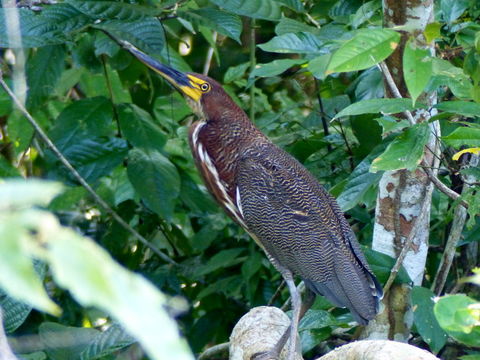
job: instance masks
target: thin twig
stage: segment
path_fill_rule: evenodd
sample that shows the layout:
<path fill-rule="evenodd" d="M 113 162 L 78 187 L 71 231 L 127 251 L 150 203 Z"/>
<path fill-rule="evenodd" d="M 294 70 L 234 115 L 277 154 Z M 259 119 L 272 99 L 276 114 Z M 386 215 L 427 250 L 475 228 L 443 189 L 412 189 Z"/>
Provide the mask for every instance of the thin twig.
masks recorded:
<path fill-rule="evenodd" d="M 454 200 L 458 200 L 460 198 L 460 194 L 457 193 L 449 188 L 429 169 L 429 165 L 423 159 L 420 164 L 430 181 L 434 183 L 439 190 L 449 197 Z M 393 95 L 398 98 L 403 98 L 399 91 L 387 66 L 383 61 L 379 65 L 381 71 L 385 77 L 385 79 L 391 90 Z M 411 125 L 415 125 L 415 121 L 410 111 L 406 110 L 404 113 Z M 468 203 L 460 199 L 460 204 L 466 208 L 468 208 Z"/>
<path fill-rule="evenodd" d="M 150 243 L 141 235 L 127 223 L 101 198 L 78 172 L 70 163 L 50 139 L 13 92 L 4 80 L 2 72 L 0 70 L 0 84 L 8 94 L 16 105 L 33 127 L 38 135 L 46 145 L 56 156 L 61 162 L 72 174 L 75 178 L 90 194 L 99 205 L 108 213 L 125 229 L 129 232 L 143 244 L 149 248 L 163 260 L 171 264 L 177 264 L 174 260 L 170 258 Z"/>
<path fill-rule="evenodd" d="M 275 292 L 270 299 L 267 304 L 267 306 L 271 306 L 278 297 L 283 289 L 285 285 L 285 281 L 282 277 L 282 280 L 280 284 L 276 290 Z"/>
<path fill-rule="evenodd" d="M 100 58 L 102 63 L 105 77 L 107 86 L 109 93 L 110 98 L 114 117 L 117 127 L 118 131 L 117 130 L 118 136 L 121 136 L 121 131 L 118 112 L 116 105 L 115 107 L 116 102 L 114 98 L 114 95 L 110 78 L 107 67 L 106 59 L 106 55 L 102 54 Z"/>
<path fill-rule="evenodd" d="M 434 174 L 424 161 L 422 161 L 421 164 L 423 170 L 431 181 L 433 182 L 440 191 L 449 197 L 453 200 L 458 200 L 462 196 L 456 192 L 452 190 L 447 186 L 439 179 Z M 466 201 L 460 199 L 459 204 L 468 209 L 469 205 Z"/>
<path fill-rule="evenodd" d="M 255 24 L 255 20 L 253 17 L 250 21 L 250 74 L 253 72 L 256 66 L 256 60 L 255 53 L 256 47 Z M 255 123 L 255 85 L 253 81 L 250 91 L 250 120 Z"/>
<path fill-rule="evenodd" d="M 455 255 L 455 251 L 467 218 L 467 209 L 459 204 L 455 207 L 451 229 L 444 249 L 442 258 L 432 285 L 431 287 L 432 291 L 438 295 L 442 292 Z M 469 165 L 473 167 L 477 166 L 479 161 L 479 157 L 474 155 L 470 158 Z M 468 192 L 470 185 L 464 183 L 462 193 Z M 467 180 L 475 181 L 475 177 L 469 175 Z"/>
<path fill-rule="evenodd" d="M 413 240 L 417 233 L 422 223 L 423 218 L 428 211 L 428 207 L 430 204 L 430 202 L 425 200 L 430 197 L 433 190 L 433 186 L 431 182 L 427 188 L 421 210 L 420 211 L 408 236 L 398 257 L 393 267 L 392 267 L 390 275 L 383 289 L 385 294 L 387 293 L 394 281 L 400 269 L 407 254 L 411 249 L 411 247 Z"/>
<path fill-rule="evenodd" d="M 213 57 L 214 51 L 214 46 L 210 46 L 207 52 L 206 59 L 204 65 L 203 71 L 203 75 L 208 75 L 210 67 L 211 67 L 211 62 Z M 215 30 L 212 35 L 213 40 L 214 44 L 216 43 L 218 34 Z"/>
<path fill-rule="evenodd" d="M 198 358 L 198 360 L 217 359 L 223 356 L 220 355 L 225 355 L 224 358 L 227 359 L 229 350 L 230 342 L 225 342 L 227 343 L 218 344 L 209 348 L 202 353 Z"/>
<path fill-rule="evenodd" d="M 381 62 L 380 64 L 379 62 L 379 67 L 384 76 L 387 83 L 395 98 L 403 98 L 389 70 L 387 64 L 386 66 L 385 62 Z M 416 124 L 415 120 L 410 111 L 407 110 L 403 112 L 411 125 L 415 125 Z"/>

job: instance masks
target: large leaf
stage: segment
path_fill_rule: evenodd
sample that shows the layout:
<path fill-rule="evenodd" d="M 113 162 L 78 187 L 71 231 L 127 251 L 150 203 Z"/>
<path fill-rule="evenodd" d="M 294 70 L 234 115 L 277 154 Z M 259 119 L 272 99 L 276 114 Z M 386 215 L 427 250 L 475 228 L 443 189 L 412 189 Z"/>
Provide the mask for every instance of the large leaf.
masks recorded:
<path fill-rule="evenodd" d="M 252 18 L 256 18 L 270 20 L 279 20 L 281 16 L 281 10 L 280 6 L 276 1 L 272 0 L 264 0 L 260 1 L 254 0 L 209 0 L 218 6 L 238 15 L 242 15 L 247 16 Z"/>
<path fill-rule="evenodd" d="M 28 92 L 27 105 L 30 109 L 36 107 L 46 100 L 49 95 L 52 94 L 54 88 L 65 66 L 64 62 L 66 53 L 63 46 L 48 46 L 40 48 L 28 61 L 26 69 L 28 85 Z"/>
<path fill-rule="evenodd" d="M 84 14 L 96 19 L 113 19 L 125 21 L 134 21 L 142 19 L 146 17 L 155 15 L 155 8 L 151 8 L 134 4 L 132 4 L 114 1 L 90 1 L 68 0 L 68 3 L 76 9 Z"/>
<path fill-rule="evenodd" d="M 411 297 L 412 295 L 412 305 L 414 313 L 414 323 L 423 340 L 429 345 L 431 350 L 435 353 L 438 353 L 446 343 L 447 339 L 447 336 L 438 323 L 433 311 L 434 305 L 433 299 L 435 296 L 433 292 L 425 287 L 415 286 L 412 290 Z"/>
<path fill-rule="evenodd" d="M 441 111 L 461 115 L 467 117 L 480 117 L 480 104 L 474 102 L 462 101 L 445 101 L 435 105 L 436 108 Z"/>
<path fill-rule="evenodd" d="M 39 182 L 27 182 L 16 180 L 0 184 L 0 197 L 2 201 L 0 208 L 0 288 L 14 298 L 43 311 L 58 315 L 61 309 L 50 300 L 32 263 L 29 253 L 32 249 L 32 245 L 29 240 L 32 231 L 24 225 L 29 223 L 28 219 L 18 216 L 16 211 L 32 204 L 45 204 L 62 189 L 57 183 L 43 184 Z"/>
<path fill-rule="evenodd" d="M 256 45 L 265 51 L 280 53 L 318 53 L 322 45 L 322 43 L 317 37 L 310 33 L 304 32 L 297 33 L 289 33 L 274 37 L 267 43 Z"/>
<path fill-rule="evenodd" d="M 231 38 L 240 43 L 240 37 L 242 30 L 242 23 L 240 17 L 234 14 L 212 8 L 201 8 L 201 9 L 185 11 L 179 11 L 177 15 L 194 23 L 205 26 L 222 34 Z"/>
<path fill-rule="evenodd" d="M 306 23 L 295 20 L 287 17 L 283 17 L 278 23 L 275 28 L 276 35 L 283 35 L 289 33 L 295 33 L 304 32 L 311 33 L 315 35 L 319 35 L 320 29 L 306 24 Z"/>
<path fill-rule="evenodd" d="M 470 77 L 465 74 L 462 68 L 457 67 L 449 61 L 438 58 L 432 58 L 432 78 L 426 91 L 435 91 L 438 87 L 447 85 L 456 97 L 464 99 L 470 99 L 472 94 L 473 88 Z"/>
<path fill-rule="evenodd" d="M 136 191 L 151 209 L 165 219 L 170 220 L 173 214 L 174 206 L 180 190 L 180 178 L 176 168 L 166 157 L 156 150 L 150 149 L 131 149 L 128 155 L 128 165 L 127 169 L 129 178 Z"/>
<path fill-rule="evenodd" d="M 134 105 L 121 105 L 118 110 L 119 121 L 122 133 L 131 144 L 135 147 L 139 147 L 155 149 L 161 149 L 167 140 L 166 134 L 156 125 L 148 112 Z"/>
<path fill-rule="evenodd" d="M 370 172 L 371 163 L 385 147 L 385 145 L 381 144 L 374 149 L 371 154 L 370 154 L 362 160 L 349 176 L 341 194 L 337 199 L 337 201 L 343 211 L 345 212 L 352 208 L 360 202 L 371 187 L 378 183 L 382 175 L 381 172 L 374 173 Z"/>
<path fill-rule="evenodd" d="M 417 48 L 413 41 L 410 38 L 405 47 L 403 56 L 404 78 L 411 97 L 414 104 L 427 85 L 432 74 L 432 60 L 430 52 L 428 49 Z"/>
<path fill-rule="evenodd" d="M 165 311 L 166 301 L 165 296 L 144 278 L 125 269 L 115 262 L 107 252 L 90 239 L 80 237 L 72 231 L 58 225 L 51 228 L 48 235 L 49 241 L 48 259 L 50 264 L 54 280 L 60 285 L 68 289 L 79 303 L 85 306 L 94 306 L 108 313 L 122 324 L 128 332 L 137 338 L 151 358 L 157 360 L 176 359 L 189 360 L 194 359 L 188 349 L 186 342 L 179 338 L 178 330 L 174 320 Z M 169 306 L 173 306 L 178 310 L 179 306 L 178 302 L 169 302 Z"/>
<path fill-rule="evenodd" d="M 370 29 L 358 31 L 355 36 L 340 47 L 333 55 L 328 68 L 328 72 L 346 72 L 366 69 L 386 59 L 396 48 L 400 39 L 400 34 L 394 30 L 388 29 Z"/>
<path fill-rule="evenodd" d="M 39 327 L 39 337 L 46 352 L 51 360 L 78 359 L 80 355 L 99 334 L 98 330 L 91 328 L 65 326 L 57 323 L 49 322 L 44 322 Z"/>
<path fill-rule="evenodd" d="M 269 63 L 263 64 L 257 64 L 254 70 L 250 74 L 250 78 L 257 77 L 268 77 L 277 75 L 282 73 L 291 67 L 305 62 L 305 60 L 301 59 L 282 59 L 278 60 L 275 60 Z"/>
<path fill-rule="evenodd" d="M 476 147 L 480 146 L 480 129 L 465 127 L 459 127 L 447 136 L 443 136 L 442 139 L 444 141 L 449 145 L 454 147 L 467 146 Z"/>
<path fill-rule="evenodd" d="M 87 182 L 92 182 L 103 176 L 108 174 L 117 166 L 122 163 L 128 151 L 128 147 L 125 140 L 113 137 L 95 137 L 89 138 L 78 139 L 75 143 L 65 148 L 63 154 L 84 178 Z"/>
<path fill-rule="evenodd" d="M 110 354 L 135 342 L 135 339 L 125 332 L 125 330 L 117 323 L 113 323 L 108 329 L 101 333 L 98 333 L 92 340 L 86 349 L 84 349 L 80 355 L 80 360 L 88 360 L 99 359 Z"/>
<path fill-rule="evenodd" d="M 301 0 L 277 0 L 277 2 L 279 2 L 283 4 L 293 10 L 297 12 L 301 12 L 304 11 L 304 7 Z"/>
<path fill-rule="evenodd" d="M 109 20 L 95 25 L 96 28 L 102 29 L 118 39 L 126 40 L 146 52 L 160 55 L 165 45 L 165 38 L 163 29 L 159 21 L 153 18 L 145 18 L 140 20 L 134 21 Z"/>
<path fill-rule="evenodd" d="M 57 4 L 49 6 L 39 15 L 32 11 L 26 9 L 4 8 L 0 8 L 0 39 L 0 47 L 39 47 L 48 45 L 61 44 L 67 41 L 66 34 L 74 30 L 81 28 L 91 21 L 88 17 L 79 12 L 72 7 L 66 4 Z M 17 10 L 20 18 L 21 44 L 17 43 L 10 43 L 9 37 L 4 35 L 7 31 L 5 21 L 6 17 L 12 17 Z"/>
<path fill-rule="evenodd" d="M 442 13 L 443 18 L 446 22 L 450 24 L 456 20 L 457 18 L 461 16 L 464 11 L 468 8 L 469 4 L 469 0 L 440 0 L 440 9 Z"/>
<path fill-rule="evenodd" d="M 406 169 L 410 171 L 414 170 L 420 162 L 424 153 L 424 147 L 429 140 L 430 130 L 428 123 L 421 123 L 407 129 L 390 143 L 385 151 L 380 156 L 373 160 L 370 169 L 371 172 L 376 172 L 382 170 L 389 170 Z"/>
<path fill-rule="evenodd" d="M 372 113 L 377 113 L 390 114 L 399 113 L 405 111 L 411 111 L 417 108 L 422 108 L 426 107 L 422 104 L 418 104 L 414 108 L 410 99 L 400 98 L 395 98 L 393 99 L 387 98 L 383 99 L 373 99 L 363 100 L 350 105 L 338 113 L 335 117 L 335 119 L 346 116 L 358 115 Z"/>
<path fill-rule="evenodd" d="M 381 284 L 385 283 L 390 275 L 392 269 L 394 265 L 396 260 L 390 256 L 376 251 L 372 249 L 364 249 L 364 253 L 370 267 Z M 407 272 L 402 265 L 395 279 L 395 283 L 410 283 L 411 280 Z"/>
<path fill-rule="evenodd" d="M 480 347 L 480 343 L 480 314 L 478 310 L 479 302 L 463 294 L 457 295 L 448 295 L 440 298 L 434 306 L 434 313 L 441 327 L 451 336 L 456 340 L 470 346 Z"/>
<path fill-rule="evenodd" d="M 55 123 L 49 134 L 51 138 L 62 151 L 71 144 L 75 142 L 77 138 L 87 134 L 99 136 L 107 136 L 115 134 L 112 125 L 113 111 L 110 101 L 104 97 L 95 97 L 78 100 L 74 102 L 63 110 L 55 121 Z"/>

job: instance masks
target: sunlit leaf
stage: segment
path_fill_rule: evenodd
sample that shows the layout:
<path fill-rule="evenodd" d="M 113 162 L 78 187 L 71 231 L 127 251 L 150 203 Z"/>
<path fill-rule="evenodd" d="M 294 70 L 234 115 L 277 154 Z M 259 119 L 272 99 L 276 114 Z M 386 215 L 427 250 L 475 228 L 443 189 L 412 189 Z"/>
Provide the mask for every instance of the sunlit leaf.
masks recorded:
<path fill-rule="evenodd" d="M 447 336 L 438 323 L 433 311 L 434 305 L 433 299 L 435 296 L 432 291 L 426 288 L 418 286 L 412 288 L 412 306 L 414 314 L 414 323 L 423 340 L 429 345 L 431 350 L 435 353 L 438 353 L 446 343 L 447 339 Z"/>
<path fill-rule="evenodd" d="M 390 143 L 384 153 L 373 160 L 370 169 L 371 172 L 376 172 L 382 170 L 389 170 L 406 169 L 411 171 L 415 169 L 422 159 L 424 152 L 424 147 L 428 141 L 430 134 L 430 129 L 427 123 L 421 123 L 407 129 Z"/>
<path fill-rule="evenodd" d="M 358 31 L 353 38 L 342 45 L 333 55 L 328 68 L 328 72 L 346 72 L 366 69 L 386 59 L 396 48 L 400 39 L 400 34 L 394 30 L 388 29 L 370 29 Z"/>
<path fill-rule="evenodd" d="M 429 50 L 415 47 L 414 42 L 410 39 L 405 46 L 403 57 L 404 79 L 411 97 L 414 104 L 427 85 L 432 74 L 432 58 Z"/>

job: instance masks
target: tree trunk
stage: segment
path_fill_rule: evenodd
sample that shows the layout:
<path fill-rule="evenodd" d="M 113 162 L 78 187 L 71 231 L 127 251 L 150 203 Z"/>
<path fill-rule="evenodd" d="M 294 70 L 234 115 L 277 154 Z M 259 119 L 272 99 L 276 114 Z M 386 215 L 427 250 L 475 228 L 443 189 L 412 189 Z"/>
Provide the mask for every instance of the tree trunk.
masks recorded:
<path fill-rule="evenodd" d="M 421 168 L 411 172 L 406 170 L 386 171 L 379 182 L 373 239 L 373 249 L 397 258 L 404 246 L 405 241 L 415 227 L 417 230 L 403 263 L 414 285 L 421 285 L 423 277 L 428 248 L 429 227 L 432 185 Z M 402 60 L 404 47 L 410 35 L 417 40 L 417 45 L 425 47 L 425 40 L 422 33 L 428 23 L 432 22 L 434 17 L 433 0 L 411 1 L 383 0 L 383 10 L 385 27 L 391 28 L 401 26 L 402 37 L 399 46 L 386 62 L 390 72 L 402 97 L 409 97 L 404 80 Z M 366 328 L 365 337 L 406 341 L 413 321 L 413 316 L 409 302 L 411 287 L 405 284 L 401 285 L 394 284 L 385 295 L 379 316 Z M 425 152 L 424 161 L 434 167 L 439 127 L 435 122 L 431 127 L 431 138 Z M 416 123 L 427 121 L 432 114 L 425 111 L 418 111 L 412 114 Z M 436 102 L 436 96 L 423 96 L 419 100 L 430 106 Z M 387 97 L 393 97 L 392 87 L 385 84 Z M 433 46 L 429 43 L 428 48 L 433 52 Z"/>

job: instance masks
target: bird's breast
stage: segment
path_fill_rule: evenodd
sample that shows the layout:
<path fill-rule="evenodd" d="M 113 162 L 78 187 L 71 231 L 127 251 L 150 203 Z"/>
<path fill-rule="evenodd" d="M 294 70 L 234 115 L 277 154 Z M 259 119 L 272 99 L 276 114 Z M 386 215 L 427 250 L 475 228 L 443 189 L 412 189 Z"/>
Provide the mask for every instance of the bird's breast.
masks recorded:
<path fill-rule="evenodd" d="M 190 129 L 189 140 L 195 163 L 202 176 L 207 187 L 216 200 L 227 212 L 231 217 L 239 223 L 242 227 L 246 228 L 241 211 L 237 205 L 237 197 L 235 178 L 235 170 L 236 159 L 231 156 L 238 153 L 238 149 L 230 149 L 231 145 L 215 133 L 214 129 L 209 129 L 208 123 L 199 121 L 193 124 Z"/>

